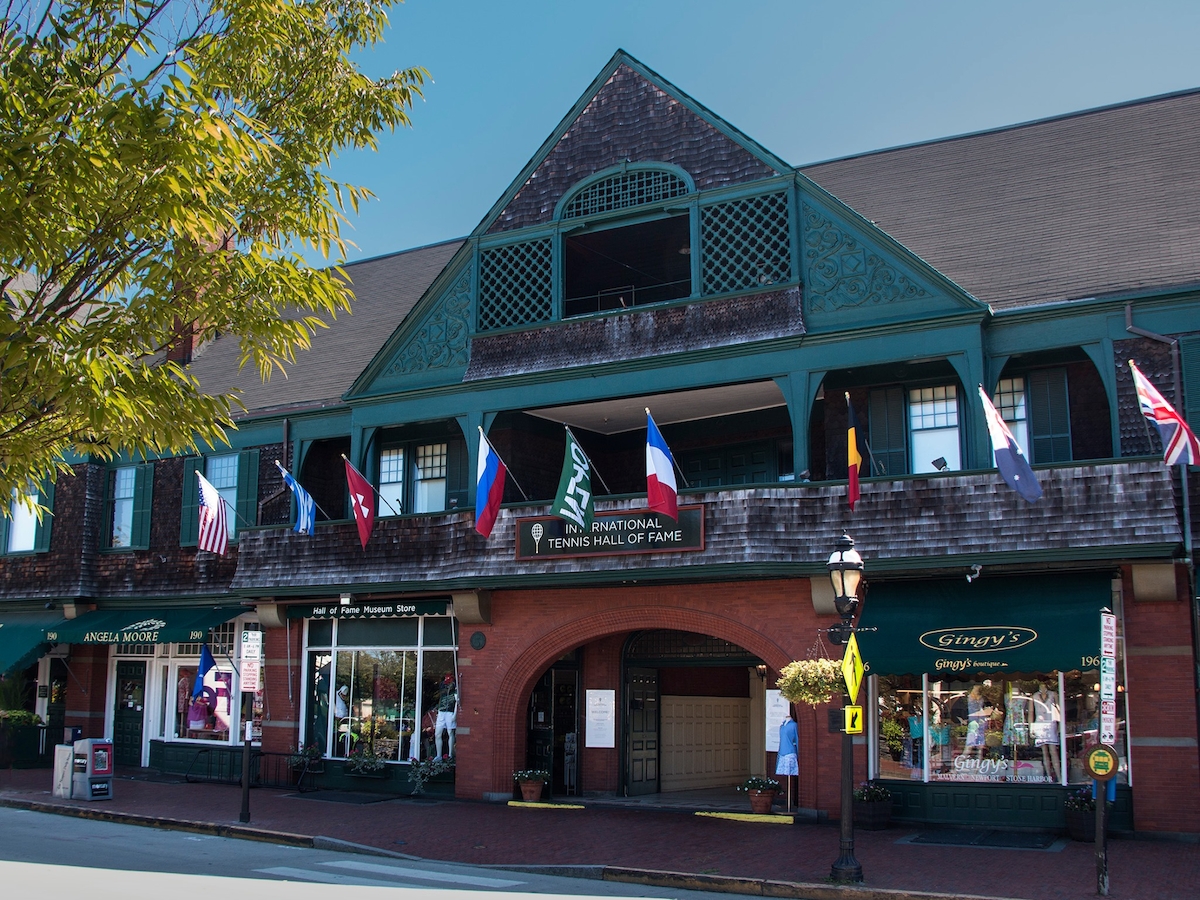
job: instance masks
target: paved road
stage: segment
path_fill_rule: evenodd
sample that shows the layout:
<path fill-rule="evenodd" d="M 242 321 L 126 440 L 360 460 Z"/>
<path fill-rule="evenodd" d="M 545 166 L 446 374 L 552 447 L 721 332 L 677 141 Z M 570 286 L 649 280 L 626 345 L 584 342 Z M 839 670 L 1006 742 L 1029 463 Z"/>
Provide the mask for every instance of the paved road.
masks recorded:
<path fill-rule="evenodd" d="M 361 900 L 377 897 L 379 887 L 419 891 L 422 897 L 454 898 L 464 891 L 498 891 L 519 895 L 586 897 L 713 898 L 713 894 L 563 877 L 399 858 L 382 858 L 94 821 L 0 807 L 0 880 L 6 896 L 63 895 L 99 900 L 122 900 L 197 897 L 257 900 L 329 900 L 327 884 L 360 888 Z M 28 893 L 9 893 L 15 887 L 28 888 Z M 263 879 L 281 883 L 264 889 Z"/>

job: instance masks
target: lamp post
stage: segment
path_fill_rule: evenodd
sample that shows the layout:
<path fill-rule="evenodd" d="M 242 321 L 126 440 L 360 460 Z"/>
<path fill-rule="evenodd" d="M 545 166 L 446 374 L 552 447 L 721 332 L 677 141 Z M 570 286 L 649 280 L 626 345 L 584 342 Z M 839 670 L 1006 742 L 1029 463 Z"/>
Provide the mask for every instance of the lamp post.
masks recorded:
<path fill-rule="evenodd" d="M 848 642 L 855 630 L 854 619 L 859 606 L 858 591 L 864 568 L 863 560 L 854 547 L 854 543 L 848 534 L 843 534 L 829 558 L 827 565 L 833 587 L 835 607 L 842 623 L 829 630 L 831 642 L 838 645 Z M 843 725 L 841 772 L 840 855 L 831 868 L 831 879 L 836 882 L 863 882 L 862 868 L 854 854 L 853 791 L 853 738 Z M 845 692 L 843 706 L 849 705 L 852 699 Z"/>

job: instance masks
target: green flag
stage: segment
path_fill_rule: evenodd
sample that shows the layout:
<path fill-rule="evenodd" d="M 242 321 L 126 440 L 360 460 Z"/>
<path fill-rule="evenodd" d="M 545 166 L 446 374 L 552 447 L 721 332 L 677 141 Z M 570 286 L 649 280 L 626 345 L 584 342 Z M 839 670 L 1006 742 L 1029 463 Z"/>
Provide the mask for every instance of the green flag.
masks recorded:
<path fill-rule="evenodd" d="M 566 445 L 564 461 L 556 496 L 552 509 L 553 514 L 575 525 L 586 532 L 590 532 L 594 515 L 593 500 L 590 481 L 591 471 L 590 461 L 583 449 L 579 446 L 569 428 L 566 428 Z"/>

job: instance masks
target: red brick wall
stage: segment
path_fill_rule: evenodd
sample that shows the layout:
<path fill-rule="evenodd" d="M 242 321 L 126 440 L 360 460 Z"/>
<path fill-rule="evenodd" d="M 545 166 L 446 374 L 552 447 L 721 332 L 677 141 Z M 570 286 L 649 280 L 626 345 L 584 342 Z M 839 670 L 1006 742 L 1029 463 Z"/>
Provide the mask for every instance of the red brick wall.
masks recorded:
<path fill-rule="evenodd" d="M 802 657 L 813 642 L 816 629 L 830 625 L 832 618 L 819 620 L 813 612 L 807 579 L 710 585 L 663 586 L 655 585 L 608 588 L 495 592 L 492 601 L 492 626 L 478 626 L 488 638 L 484 650 L 474 651 L 467 644 L 460 652 L 470 663 L 462 669 L 460 686 L 463 708 L 459 721 L 471 730 L 458 738 L 457 794 L 467 799 L 511 790 L 511 771 L 524 766 L 526 712 L 529 694 L 538 677 L 563 653 L 584 645 L 582 690 L 612 688 L 620 698 L 620 649 L 629 632 L 642 629 L 674 629 L 714 635 L 742 646 L 777 670 L 793 659 Z M 619 784 L 618 751 L 581 748 L 581 788 L 586 791 L 615 790 Z M 815 743 L 820 766 L 834 775 L 833 799 L 836 803 L 837 740 L 824 732 L 823 713 Z"/>
<path fill-rule="evenodd" d="M 1141 602 L 1127 598 L 1125 605 L 1125 622 L 1127 713 L 1129 732 L 1132 742 L 1130 763 L 1133 786 L 1134 825 L 1137 831 L 1200 832 L 1200 761 L 1197 744 L 1196 696 L 1191 647 L 1192 639 L 1189 605 L 1185 585 L 1182 599 L 1166 602 Z M 1126 572 L 1124 597 L 1133 598 L 1132 585 Z"/>
<path fill-rule="evenodd" d="M 294 752 L 298 745 L 300 700 L 303 686 L 302 644 L 303 624 L 299 621 L 292 621 L 287 628 L 264 628 L 264 659 L 263 676 L 265 680 L 262 748 L 265 752 L 288 753 Z M 289 678 L 289 642 L 292 670 Z"/>

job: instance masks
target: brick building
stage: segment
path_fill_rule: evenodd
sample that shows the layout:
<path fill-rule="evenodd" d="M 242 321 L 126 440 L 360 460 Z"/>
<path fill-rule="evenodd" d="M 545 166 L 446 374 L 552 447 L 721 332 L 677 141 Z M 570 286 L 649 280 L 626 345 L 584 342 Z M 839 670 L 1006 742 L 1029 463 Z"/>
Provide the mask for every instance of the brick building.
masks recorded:
<path fill-rule="evenodd" d="M 823 651 L 817 637 L 836 622 L 824 561 L 846 530 L 866 558 L 867 726 L 855 765 L 893 787 L 897 815 L 915 821 L 1059 827 L 1066 793 L 1085 781 L 1081 757 L 1100 738 L 1100 610 L 1117 614 L 1118 828 L 1200 833 L 1196 645 L 1190 486 L 1140 416 L 1126 360 L 1133 359 L 1185 415 L 1200 409 L 1200 176 L 1195 148 L 1200 92 L 1189 92 L 800 168 L 786 164 L 625 53 L 617 53 L 469 237 L 346 266 L 357 299 L 287 374 L 264 384 L 238 369 L 234 338 L 192 349 L 192 370 L 208 391 L 240 389 L 247 410 L 229 447 L 193 457 L 104 465 L 84 460 L 46 496 L 55 514 L 40 526 L 12 519 L 0 563 L 0 664 L 38 682 L 38 708 L 51 722 L 118 737 L 119 762 L 186 771 L 201 749 L 234 754 L 246 719 L 267 754 L 314 746 L 328 784 L 343 784 L 355 755 L 385 759 L 378 789 L 401 790 L 412 764 L 444 755 L 457 763 L 439 781 L 462 798 L 508 798 L 514 769 L 548 768 L 554 796 L 731 788 L 751 773 L 772 772 L 781 709 L 771 688 L 787 662 Z M 837 813 L 839 743 L 822 708 L 799 708 L 799 806 Z M 997 475 L 976 385 L 984 385 L 1032 460 L 1044 496 L 1029 505 Z M 596 519 L 587 533 L 552 515 L 567 425 L 592 461 Z M 648 407 L 680 466 L 679 523 L 647 513 L 643 471 Z M 237 511 L 234 548 L 223 558 L 196 549 L 196 472 L 203 471 Z M 475 465 L 481 429 L 511 469 L 501 513 L 489 539 L 474 531 Z M 368 476 L 383 500 L 365 548 L 351 516 L 342 455 Z M 315 535 L 298 534 L 275 460 L 291 470 L 319 504 Z M 855 511 L 846 505 L 848 403 L 870 447 Z M 241 632 L 264 631 L 263 688 L 242 692 Z M 216 658 L 199 705 L 191 697 L 203 643 Z"/>

